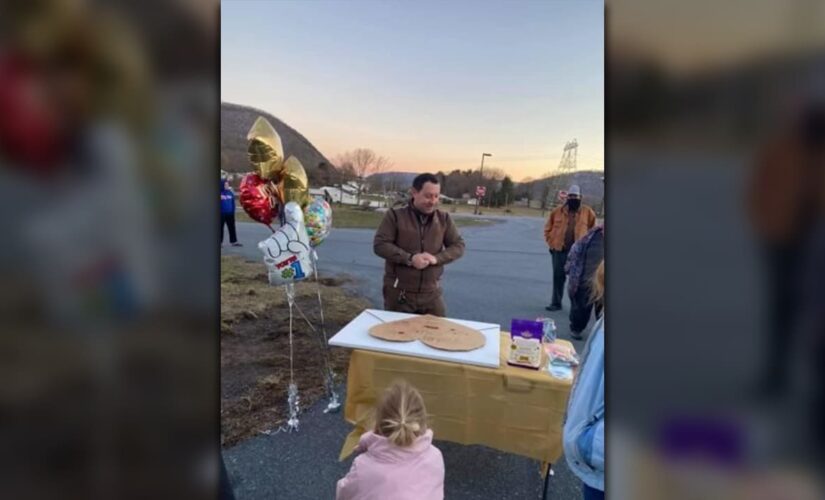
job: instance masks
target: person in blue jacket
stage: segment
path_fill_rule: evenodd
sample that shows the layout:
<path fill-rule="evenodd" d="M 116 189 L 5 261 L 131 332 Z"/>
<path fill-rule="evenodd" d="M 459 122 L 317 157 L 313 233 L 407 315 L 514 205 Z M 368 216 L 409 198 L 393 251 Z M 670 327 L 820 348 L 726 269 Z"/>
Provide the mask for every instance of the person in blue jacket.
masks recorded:
<path fill-rule="evenodd" d="M 563 432 L 563 442 L 564 452 L 569 468 L 583 483 L 583 496 L 584 500 L 604 499 L 605 443 L 604 433 L 605 415 L 604 390 L 604 315 L 596 323 L 582 353 L 582 360 L 570 396 Z M 604 260 L 596 270 L 593 283 L 594 301 L 603 300 L 604 288 Z"/>
<path fill-rule="evenodd" d="M 225 179 L 221 179 L 221 244 L 223 244 L 224 238 L 224 226 L 228 226 L 230 242 L 233 246 L 243 246 L 237 240 L 235 224 L 235 196 L 228 183 Z"/>

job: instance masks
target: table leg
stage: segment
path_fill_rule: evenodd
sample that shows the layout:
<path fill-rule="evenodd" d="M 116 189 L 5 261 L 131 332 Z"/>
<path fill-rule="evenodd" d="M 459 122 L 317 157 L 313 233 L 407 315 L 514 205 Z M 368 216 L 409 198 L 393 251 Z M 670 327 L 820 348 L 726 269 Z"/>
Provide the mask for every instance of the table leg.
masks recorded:
<path fill-rule="evenodd" d="M 547 500 L 548 496 L 548 491 L 549 483 L 552 471 L 552 464 L 548 463 L 547 466 L 547 471 L 545 475 L 542 496 L 542 500 Z"/>

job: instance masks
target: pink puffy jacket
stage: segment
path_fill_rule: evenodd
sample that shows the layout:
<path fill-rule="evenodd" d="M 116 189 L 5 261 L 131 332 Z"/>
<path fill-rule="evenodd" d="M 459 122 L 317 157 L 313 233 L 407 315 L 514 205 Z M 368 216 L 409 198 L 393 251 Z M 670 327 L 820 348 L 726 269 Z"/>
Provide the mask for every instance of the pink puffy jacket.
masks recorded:
<path fill-rule="evenodd" d="M 391 443 L 387 439 L 372 432 L 363 433 L 356 451 L 363 452 L 355 458 L 348 474 L 337 483 L 336 500 L 442 500 L 444 496 L 444 485 L 445 469 L 442 454 L 432 443 L 433 433 L 428 429 L 425 434 L 417 438 L 411 446 L 402 448 Z"/>

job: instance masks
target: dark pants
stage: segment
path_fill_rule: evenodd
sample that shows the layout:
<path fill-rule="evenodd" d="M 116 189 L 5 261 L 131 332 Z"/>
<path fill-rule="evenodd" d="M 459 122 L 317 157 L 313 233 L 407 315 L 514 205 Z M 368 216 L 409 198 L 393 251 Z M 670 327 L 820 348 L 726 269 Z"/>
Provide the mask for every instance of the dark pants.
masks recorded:
<path fill-rule="evenodd" d="M 228 226 L 230 241 L 231 244 L 237 242 L 236 230 L 235 225 L 235 218 L 234 213 L 221 213 L 221 243 L 223 243 L 224 237 L 224 226 Z"/>
<path fill-rule="evenodd" d="M 604 497 L 604 492 L 591 487 L 585 484 L 582 484 L 583 498 L 585 500 L 604 500 L 605 496 Z"/>
<path fill-rule="evenodd" d="M 388 311 L 417 314 L 428 314 L 441 317 L 446 317 L 446 309 L 441 290 L 437 290 L 433 292 L 417 293 L 405 291 L 402 296 L 402 290 L 385 284 L 383 288 L 384 304 L 384 309 Z"/>
<path fill-rule="evenodd" d="M 811 358 L 807 361 L 813 365 L 813 377 L 810 383 L 813 388 L 810 416 L 815 438 L 812 442 L 812 446 L 821 460 L 825 457 L 825 428 L 822 424 L 825 420 L 825 386 L 822 382 L 825 378 L 825 285 L 821 278 L 825 273 L 825 225 L 821 225 L 813 240 L 804 263 L 806 281 L 802 287 L 802 294 L 801 307 L 805 309 L 804 329 L 800 331 L 806 338 L 811 339 Z"/>
<path fill-rule="evenodd" d="M 571 307 L 569 317 L 571 332 L 580 333 L 585 330 L 590 320 L 591 312 L 595 305 L 595 315 L 597 319 L 601 316 L 602 302 L 593 303 L 591 298 L 592 288 L 587 286 L 579 286 L 574 295 L 570 295 Z"/>
<path fill-rule="evenodd" d="M 564 292 L 564 287 L 566 279 L 566 275 L 564 269 L 568 254 L 568 250 L 562 251 L 551 250 L 553 270 L 553 291 L 552 295 L 551 306 L 561 306 Z"/>
<path fill-rule="evenodd" d="M 789 363 L 787 357 L 795 340 L 799 316 L 799 272 L 798 261 L 801 255 L 801 244 L 788 244 L 780 246 L 768 246 L 764 254 L 767 266 L 768 324 L 769 329 L 767 347 L 764 354 L 763 390 L 771 394 L 783 390 L 787 387 Z"/>

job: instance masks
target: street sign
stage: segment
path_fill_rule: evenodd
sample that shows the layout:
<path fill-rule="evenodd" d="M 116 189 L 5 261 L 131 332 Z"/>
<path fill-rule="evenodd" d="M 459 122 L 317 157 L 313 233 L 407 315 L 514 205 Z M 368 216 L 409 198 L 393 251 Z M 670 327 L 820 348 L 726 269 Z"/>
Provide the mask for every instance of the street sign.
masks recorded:
<path fill-rule="evenodd" d="M 568 191 L 560 190 L 558 193 L 558 197 L 559 201 L 566 201 L 568 193 L 566 192 Z"/>
<path fill-rule="evenodd" d="M 477 186 L 476 191 L 476 197 L 484 197 L 486 193 L 486 187 L 484 186 Z"/>

